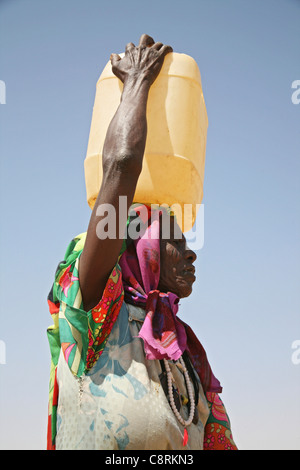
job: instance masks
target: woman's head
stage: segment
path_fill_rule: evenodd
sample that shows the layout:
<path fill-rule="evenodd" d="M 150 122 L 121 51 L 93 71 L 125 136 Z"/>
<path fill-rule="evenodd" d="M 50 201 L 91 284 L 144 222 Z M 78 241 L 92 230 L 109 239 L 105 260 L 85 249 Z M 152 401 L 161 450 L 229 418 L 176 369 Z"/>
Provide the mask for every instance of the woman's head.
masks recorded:
<path fill-rule="evenodd" d="M 119 261 L 122 271 L 123 282 L 128 299 L 133 296 L 136 302 L 144 303 L 146 296 L 150 291 L 157 290 L 166 294 L 170 292 L 181 298 L 191 295 L 193 284 L 196 280 L 194 263 L 197 255 L 187 247 L 186 240 L 171 212 L 164 208 L 153 209 L 148 206 L 138 205 L 132 207 L 131 217 L 128 221 L 128 235 L 125 249 Z"/>
<path fill-rule="evenodd" d="M 192 286 L 196 279 L 195 274 L 195 268 L 194 263 L 197 257 L 195 253 L 188 248 L 184 234 L 181 231 L 174 217 L 169 216 L 170 229 L 169 231 L 170 237 L 164 238 L 162 229 L 160 232 L 160 276 L 158 288 L 161 292 L 171 292 L 175 294 L 180 298 L 188 297 L 192 291 Z"/>

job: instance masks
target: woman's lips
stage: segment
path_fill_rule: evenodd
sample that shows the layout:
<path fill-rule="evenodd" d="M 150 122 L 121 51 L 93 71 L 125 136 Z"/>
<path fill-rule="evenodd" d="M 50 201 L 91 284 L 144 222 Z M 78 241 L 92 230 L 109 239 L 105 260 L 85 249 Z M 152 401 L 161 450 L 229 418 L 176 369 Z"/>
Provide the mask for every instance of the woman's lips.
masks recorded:
<path fill-rule="evenodd" d="M 184 269 L 183 273 L 185 278 L 189 278 L 193 280 L 193 281 L 196 280 L 195 272 L 195 268 L 196 267 L 192 266 L 190 267 L 189 267 L 185 269 Z"/>

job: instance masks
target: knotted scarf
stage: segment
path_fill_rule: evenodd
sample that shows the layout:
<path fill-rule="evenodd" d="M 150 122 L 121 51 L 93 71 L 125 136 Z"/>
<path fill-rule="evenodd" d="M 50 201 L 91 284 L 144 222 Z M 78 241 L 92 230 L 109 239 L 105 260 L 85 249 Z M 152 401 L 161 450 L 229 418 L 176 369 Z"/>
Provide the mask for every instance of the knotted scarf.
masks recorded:
<path fill-rule="evenodd" d="M 122 272 L 125 302 L 145 309 L 146 313 L 143 325 L 138 335 L 144 342 L 144 346 L 147 359 L 159 359 L 178 360 L 185 350 L 188 352 L 191 361 L 199 376 L 204 391 L 220 393 L 222 389 L 220 383 L 213 374 L 204 349 L 200 342 L 190 327 L 177 317 L 179 306 L 179 298 L 171 292 L 165 293 L 159 291 L 158 287 L 160 276 L 160 227 L 163 209 L 154 209 L 147 206 L 134 206 L 134 213 L 143 228 L 141 235 L 134 240 L 127 239 L 127 246 L 120 258 L 119 262 Z"/>

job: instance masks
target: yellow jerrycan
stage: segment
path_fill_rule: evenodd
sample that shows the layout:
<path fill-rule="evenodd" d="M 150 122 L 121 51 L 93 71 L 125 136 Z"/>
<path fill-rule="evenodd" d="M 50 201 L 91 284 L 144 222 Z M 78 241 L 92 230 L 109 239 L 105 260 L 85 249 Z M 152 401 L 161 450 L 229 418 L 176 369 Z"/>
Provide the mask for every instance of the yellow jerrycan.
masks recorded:
<path fill-rule="evenodd" d="M 181 228 L 185 233 L 192 229 L 203 197 L 203 189 L 206 142 L 208 122 L 206 108 L 202 90 L 200 71 L 194 59 L 186 54 L 173 52 L 166 55 L 161 71 L 150 89 L 147 107 L 147 124 L 148 130 L 142 171 L 139 178 L 133 202 L 148 204 L 169 205 L 174 212 Z M 86 157 L 84 163 L 87 198 L 89 206 L 93 208 L 101 185 L 102 177 L 102 150 L 107 130 L 120 102 L 123 84 L 113 73 L 110 62 L 108 62 L 98 80 Z"/>

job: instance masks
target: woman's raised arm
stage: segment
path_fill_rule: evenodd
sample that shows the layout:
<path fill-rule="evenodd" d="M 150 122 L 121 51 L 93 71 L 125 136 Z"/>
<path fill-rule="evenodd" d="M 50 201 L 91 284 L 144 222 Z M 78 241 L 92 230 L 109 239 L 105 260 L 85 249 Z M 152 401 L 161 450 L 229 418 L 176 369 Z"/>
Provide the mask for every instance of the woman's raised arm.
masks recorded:
<path fill-rule="evenodd" d="M 111 54 L 112 71 L 124 84 L 120 104 L 108 128 L 103 150 L 103 181 L 90 220 L 85 245 L 79 262 L 79 277 L 84 307 L 87 312 L 99 302 L 109 276 L 117 261 L 122 245 L 123 239 L 118 235 L 125 233 L 127 217 L 119 216 L 119 196 L 126 196 L 126 216 L 133 199 L 138 179 L 141 172 L 147 132 L 146 110 L 149 90 L 161 69 L 165 55 L 173 49 L 161 43 L 155 43 L 152 38 L 144 34 L 141 38 L 137 47 L 132 43 L 127 44 L 124 57 L 122 58 L 116 54 Z M 106 215 L 98 207 L 103 204 L 110 204 L 115 208 L 116 238 L 101 238 L 97 232 L 97 226 Z"/>

